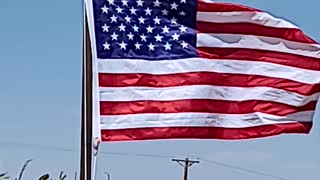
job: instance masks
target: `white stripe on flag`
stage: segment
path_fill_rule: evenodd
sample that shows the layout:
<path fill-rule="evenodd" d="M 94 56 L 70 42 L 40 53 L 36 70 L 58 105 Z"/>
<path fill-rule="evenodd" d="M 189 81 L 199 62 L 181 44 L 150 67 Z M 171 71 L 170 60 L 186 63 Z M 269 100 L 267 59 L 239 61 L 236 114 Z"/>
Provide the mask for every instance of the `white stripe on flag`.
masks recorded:
<path fill-rule="evenodd" d="M 189 59 L 172 60 L 150 61 L 145 60 L 123 59 L 114 59 L 98 60 L 98 69 L 100 73 L 142 73 L 158 75 L 165 74 L 183 73 L 192 72 L 207 72 L 226 73 L 235 74 L 258 75 L 269 77 L 282 78 L 309 84 L 320 83 L 320 71 L 303 69 L 299 68 L 276 64 L 264 62 L 249 61 L 239 60 L 210 60 L 202 58 L 187 58 Z"/>
<path fill-rule="evenodd" d="M 281 28 L 293 28 L 298 29 L 298 27 L 289 22 L 282 19 L 276 18 L 267 13 L 263 12 L 240 12 L 234 11 L 236 12 L 198 12 L 197 15 L 197 21 L 209 22 L 216 23 L 250 23 L 262 25 L 270 27 Z"/>
<path fill-rule="evenodd" d="M 240 48 L 253 49 L 273 51 L 293 54 L 318 58 L 320 57 L 320 46 L 317 44 L 310 44 L 291 41 L 273 37 L 256 36 L 252 35 L 228 34 L 219 34 L 197 33 L 197 47 L 208 47 L 231 48 Z"/>
<path fill-rule="evenodd" d="M 202 113 L 171 113 L 165 114 L 161 113 L 153 114 L 143 114 L 121 115 L 105 115 L 101 116 L 101 129 L 116 129 L 135 128 L 158 127 L 214 127 L 237 128 L 241 128 L 258 126 L 272 124 L 299 122 L 311 122 L 313 117 L 314 111 L 305 111 L 296 113 L 286 116 L 279 116 L 256 112 L 257 113 L 243 114 L 224 114 Z"/>
<path fill-rule="evenodd" d="M 139 87 L 130 87 L 112 88 L 100 87 L 100 101 L 116 101 L 139 101 L 143 100 L 166 101 L 180 100 L 193 99 L 207 99 L 214 100 L 237 101 L 259 100 L 276 102 L 290 105 L 295 106 L 301 106 L 305 105 L 310 102 L 318 99 L 319 93 L 314 94 L 310 96 L 306 96 L 284 90 L 267 87 L 251 87 L 249 88 L 235 87 L 217 86 L 207 85 L 194 85 L 190 86 L 183 86 L 163 88 Z"/>

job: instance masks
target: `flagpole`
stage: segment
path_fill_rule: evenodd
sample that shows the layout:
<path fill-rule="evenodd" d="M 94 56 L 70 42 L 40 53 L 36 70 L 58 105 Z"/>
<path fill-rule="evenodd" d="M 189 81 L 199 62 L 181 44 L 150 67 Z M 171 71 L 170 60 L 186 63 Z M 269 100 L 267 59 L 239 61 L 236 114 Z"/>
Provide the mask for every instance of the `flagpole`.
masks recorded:
<path fill-rule="evenodd" d="M 83 62 L 82 85 L 82 101 L 81 124 L 81 142 L 80 165 L 80 180 L 91 180 L 92 175 L 91 171 L 92 165 L 92 61 L 90 41 L 85 6 L 84 1 L 83 4 L 83 44 Z"/>
<path fill-rule="evenodd" d="M 97 167 L 98 163 L 97 165 L 97 159 L 96 154 L 93 158 L 93 169 L 92 167 L 93 180 L 95 180 L 97 175 Z"/>

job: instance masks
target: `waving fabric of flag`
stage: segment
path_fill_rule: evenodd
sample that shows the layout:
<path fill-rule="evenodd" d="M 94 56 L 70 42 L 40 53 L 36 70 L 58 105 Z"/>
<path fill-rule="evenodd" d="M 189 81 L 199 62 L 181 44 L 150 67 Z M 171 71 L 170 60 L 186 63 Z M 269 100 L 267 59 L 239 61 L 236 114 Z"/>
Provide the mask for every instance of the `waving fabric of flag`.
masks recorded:
<path fill-rule="evenodd" d="M 280 19 L 258 9 L 235 4 L 188 0 L 86 0 L 94 68 L 94 81 L 98 82 L 93 88 L 97 94 L 95 110 L 97 114 L 102 141 L 117 141 L 182 138 L 203 139 L 248 139 L 290 133 L 309 133 L 319 95 L 320 69 L 320 45 L 303 33 L 301 29 L 286 20 Z"/>

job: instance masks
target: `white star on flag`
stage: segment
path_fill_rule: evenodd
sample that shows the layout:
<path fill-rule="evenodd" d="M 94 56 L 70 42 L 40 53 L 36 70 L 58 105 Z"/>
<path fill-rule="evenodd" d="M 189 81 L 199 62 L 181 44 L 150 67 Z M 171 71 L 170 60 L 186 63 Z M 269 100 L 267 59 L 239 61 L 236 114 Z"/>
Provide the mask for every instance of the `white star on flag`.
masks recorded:
<path fill-rule="evenodd" d="M 183 48 L 187 48 L 188 47 L 188 43 L 187 43 L 184 41 L 182 41 L 181 45 Z"/>
<path fill-rule="evenodd" d="M 154 28 L 155 27 L 151 27 L 150 25 L 146 28 L 147 32 L 148 33 L 152 33 Z"/>
<path fill-rule="evenodd" d="M 119 35 L 117 35 L 114 31 L 112 35 L 111 34 L 112 40 L 117 40 Z"/>
<path fill-rule="evenodd" d="M 177 10 L 178 5 L 174 2 L 174 3 L 171 4 L 171 9 L 173 9 Z"/>
<path fill-rule="evenodd" d="M 143 33 L 140 37 L 141 37 L 141 40 L 146 42 L 147 40 L 146 41 L 147 35 L 146 37 Z"/>
<path fill-rule="evenodd" d="M 111 23 L 114 23 L 112 22 L 116 23 L 117 22 L 117 18 L 113 13 L 113 16 L 111 18 Z"/>
<path fill-rule="evenodd" d="M 182 16 L 185 16 L 187 14 L 183 11 L 182 10 L 179 14 Z"/>
<path fill-rule="evenodd" d="M 154 20 L 155 24 L 160 24 L 161 19 L 157 17 L 159 16 L 156 16 L 155 18 L 156 19 L 152 19 Z"/>
<path fill-rule="evenodd" d="M 110 45 L 107 41 L 102 45 L 104 46 L 104 50 L 110 50 Z"/>
<path fill-rule="evenodd" d="M 174 17 L 170 20 L 172 24 L 177 24 L 177 19 Z"/>
<path fill-rule="evenodd" d="M 102 26 L 103 32 L 109 32 L 109 28 L 111 27 L 106 25 L 108 24 L 105 24 Z"/>
<path fill-rule="evenodd" d="M 158 33 L 155 37 L 155 38 L 157 42 L 161 42 L 163 37 L 164 36 L 160 36 Z"/>
<path fill-rule="evenodd" d="M 125 31 L 126 26 L 122 25 L 124 24 L 122 22 L 121 25 L 119 27 L 120 31 Z"/>
<path fill-rule="evenodd" d="M 136 41 L 135 47 L 136 49 L 140 49 L 141 45 L 142 44 L 140 44 L 137 42 Z"/>
<path fill-rule="evenodd" d="M 133 35 L 131 31 L 129 34 L 127 34 L 129 40 L 133 40 L 134 35 Z"/>
<path fill-rule="evenodd" d="M 176 33 L 175 32 L 172 36 L 173 40 L 179 40 L 180 35 Z"/>
<path fill-rule="evenodd" d="M 138 32 L 139 27 L 136 25 L 135 25 L 131 28 L 133 28 L 134 32 Z"/>
<path fill-rule="evenodd" d="M 120 15 L 122 13 L 123 9 L 118 6 L 116 9 L 116 10 Z"/>
<path fill-rule="evenodd" d="M 151 42 L 148 46 L 149 47 L 149 51 L 154 51 L 155 49 L 155 44 L 154 46 Z"/>
<path fill-rule="evenodd" d="M 165 24 L 164 28 L 162 28 L 164 34 L 165 33 L 169 33 L 169 29 L 170 30 Z"/>
<path fill-rule="evenodd" d="M 161 11 L 162 13 L 162 15 L 168 15 L 169 12 L 165 9 Z"/>
<path fill-rule="evenodd" d="M 152 3 L 154 3 L 154 7 L 160 7 L 161 2 L 158 1 L 160 0 L 157 0 Z"/>
<path fill-rule="evenodd" d="M 129 23 L 131 22 L 131 18 L 127 15 L 125 18 L 126 22 Z"/>
<path fill-rule="evenodd" d="M 126 42 L 125 44 L 123 40 L 119 45 L 120 47 L 120 49 L 124 49 L 125 50 L 127 45 Z"/>
<path fill-rule="evenodd" d="M 124 6 L 128 6 L 128 0 L 123 0 L 121 1 L 123 5 Z"/>
<path fill-rule="evenodd" d="M 143 7 L 143 5 L 144 1 L 140 0 L 135 1 L 137 2 L 137 6 L 139 7 L 139 6 Z"/>
<path fill-rule="evenodd" d="M 151 15 L 152 10 L 148 7 L 145 11 L 146 12 L 146 16 L 149 15 Z"/>
<path fill-rule="evenodd" d="M 166 51 L 167 50 L 171 50 L 171 48 L 172 44 L 168 44 L 170 43 L 168 41 L 164 46 Z"/>
<path fill-rule="evenodd" d="M 134 15 L 132 14 L 136 15 L 136 11 L 138 10 L 133 7 L 130 8 L 132 9 L 129 9 L 132 15 Z"/>
<path fill-rule="evenodd" d="M 140 24 L 144 24 L 145 18 L 144 18 L 141 16 L 142 17 L 138 18 Z"/>
<path fill-rule="evenodd" d="M 114 5 L 114 0 L 108 0 L 109 4 L 110 5 Z"/>
<path fill-rule="evenodd" d="M 179 28 L 182 34 L 182 32 L 187 32 L 187 27 L 186 27 L 182 25 L 179 27 Z"/>
<path fill-rule="evenodd" d="M 108 6 L 107 8 L 105 4 L 101 9 L 102 11 L 102 15 L 104 13 L 108 14 L 109 7 L 108 9 Z"/>

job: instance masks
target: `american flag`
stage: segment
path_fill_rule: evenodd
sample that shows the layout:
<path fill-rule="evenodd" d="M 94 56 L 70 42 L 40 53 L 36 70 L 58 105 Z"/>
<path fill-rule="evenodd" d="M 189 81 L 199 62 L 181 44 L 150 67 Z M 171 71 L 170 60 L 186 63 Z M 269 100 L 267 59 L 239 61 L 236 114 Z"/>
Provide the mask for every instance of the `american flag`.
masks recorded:
<path fill-rule="evenodd" d="M 98 103 L 94 106 L 102 141 L 119 141 L 153 139 L 188 138 L 217 139 L 244 139 L 262 137 L 287 133 L 309 133 L 319 95 L 320 69 L 320 46 L 293 24 L 285 20 L 277 18 L 263 11 L 242 5 L 194 0 L 86 0 L 93 59 L 94 88 L 97 95 L 95 99 Z"/>

